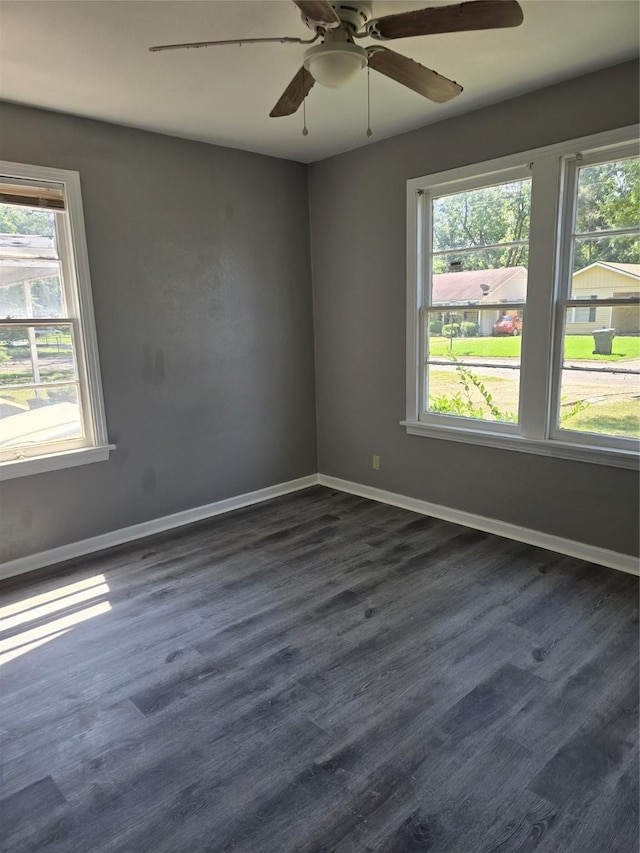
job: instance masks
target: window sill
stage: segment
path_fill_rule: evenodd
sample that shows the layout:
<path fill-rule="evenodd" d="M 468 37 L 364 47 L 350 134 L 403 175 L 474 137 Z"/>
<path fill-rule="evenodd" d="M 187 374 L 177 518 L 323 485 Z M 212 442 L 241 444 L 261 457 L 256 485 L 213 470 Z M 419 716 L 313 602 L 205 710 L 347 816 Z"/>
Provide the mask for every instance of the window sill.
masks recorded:
<path fill-rule="evenodd" d="M 0 481 L 72 467 L 108 460 L 110 452 L 115 449 L 115 445 L 109 445 L 77 449 L 45 456 L 25 458 L 26 459 L 7 461 L 0 464 Z"/>
<path fill-rule="evenodd" d="M 461 427 L 442 427 L 417 421 L 400 421 L 406 429 L 407 434 L 424 436 L 538 455 L 634 470 L 638 468 L 639 460 L 637 453 L 630 451 L 583 444 L 576 444 L 554 440 L 538 441 L 515 435 L 487 432 Z"/>

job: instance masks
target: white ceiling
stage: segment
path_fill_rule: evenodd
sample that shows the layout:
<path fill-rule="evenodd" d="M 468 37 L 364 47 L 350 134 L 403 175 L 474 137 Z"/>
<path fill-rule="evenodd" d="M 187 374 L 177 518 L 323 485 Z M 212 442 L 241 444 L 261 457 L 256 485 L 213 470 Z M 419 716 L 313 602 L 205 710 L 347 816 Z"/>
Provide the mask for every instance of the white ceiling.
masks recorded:
<path fill-rule="evenodd" d="M 316 85 L 307 99 L 308 137 L 302 137 L 302 110 L 290 117 L 271 119 L 268 113 L 301 65 L 304 46 L 287 44 L 229 46 L 151 54 L 147 49 L 151 45 L 212 39 L 271 36 L 311 37 L 295 6 L 287 0 L 159 0 L 76 0 L 72 2 L 12 0 L 0 3 L 0 97 L 6 100 L 305 162 L 310 162 L 369 143 L 365 133 L 367 125 L 366 72 L 352 85 L 335 91 Z M 463 94 L 447 104 L 437 105 L 372 71 L 371 76 L 372 142 L 634 57 L 638 54 L 640 3 L 630 0 L 523 0 L 524 24 L 518 28 L 396 40 L 388 45 L 465 86 Z M 374 16 L 430 6 L 447 5 L 449 0 L 414 2 L 374 0 Z"/>

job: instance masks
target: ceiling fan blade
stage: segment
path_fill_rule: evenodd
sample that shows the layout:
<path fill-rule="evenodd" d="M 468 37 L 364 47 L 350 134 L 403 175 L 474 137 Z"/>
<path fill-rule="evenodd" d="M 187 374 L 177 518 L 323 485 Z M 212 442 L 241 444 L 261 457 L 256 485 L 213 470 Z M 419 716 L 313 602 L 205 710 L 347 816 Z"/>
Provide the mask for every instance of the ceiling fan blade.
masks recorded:
<path fill-rule="evenodd" d="M 520 25 L 523 20 L 523 11 L 516 0 L 471 0 L 459 4 L 429 8 L 390 15 L 368 22 L 367 31 L 371 37 L 383 40 L 425 35 L 499 28 L 514 27 Z"/>
<path fill-rule="evenodd" d="M 331 28 L 339 26 L 341 22 L 338 16 L 328 0 L 293 0 L 294 3 L 309 20 L 322 26 Z"/>
<path fill-rule="evenodd" d="M 312 39 L 306 40 L 296 37 L 267 37 L 223 40 L 205 41 L 190 43 L 182 43 L 153 46 L 149 48 L 149 52 L 156 52 L 179 49 L 200 48 L 212 46 L 235 44 L 239 45 L 259 43 L 286 43 L 309 44 L 317 40 L 318 36 Z"/>
<path fill-rule="evenodd" d="M 301 67 L 287 87 L 282 95 L 270 113 L 270 117 L 280 117 L 290 115 L 296 112 L 315 83 L 315 79 L 306 68 Z"/>
<path fill-rule="evenodd" d="M 459 95 L 463 90 L 461 85 L 429 69 L 417 62 L 393 51 L 382 47 L 368 48 L 368 66 L 375 70 L 431 100 L 439 103 L 443 103 Z"/>

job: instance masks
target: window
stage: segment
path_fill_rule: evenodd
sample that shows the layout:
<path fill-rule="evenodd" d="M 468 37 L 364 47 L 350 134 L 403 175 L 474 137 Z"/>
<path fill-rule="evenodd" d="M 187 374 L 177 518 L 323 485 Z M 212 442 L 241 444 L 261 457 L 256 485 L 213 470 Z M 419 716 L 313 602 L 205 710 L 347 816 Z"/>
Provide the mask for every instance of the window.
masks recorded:
<path fill-rule="evenodd" d="M 110 447 L 107 443 L 79 182 L 77 173 L 2 162 L 0 166 L 0 477 L 4 479 L 108 458 Z"/>
<path fill-rule="evenodd" d="M 567 309 L 567 323 L 592 323 L 596 321 L 596 306 L 588 307 L 572 307 Z M 590 297 L 592 301 L 598 299 L 597 294 Z"/>
<path fill-rule="evenodd" d="M 423 178 L 408 181 L 408 259 L 407 418 L 403 422 L 408 432 L 622 466 L 636 465 L 640 427 L 640 164 L 635 127 Z"/>
<path fill-rule="evenodd" d="M 520 372 L 520 335 L 523 329 L 526 301 L 531 195 L 531 176 L 527 168 L 501 174 L 499 183 L 488 184 L 485 177 L 472 181 L 462 190 L 460 186 L 435 188 L 425 195 L 431 229 L 428 234 L 430 270 L 421 317 L 421 342 L 424 347 L 424 406 L 426 411 L 466 418 L 483 419 L 485 411 L 494 421 L 516 423 L 518 419 Z M 515 339 L 504 345 L 492 338 L 505 335 Z M 473 313 L 464 309 L 473 306 Z"/>

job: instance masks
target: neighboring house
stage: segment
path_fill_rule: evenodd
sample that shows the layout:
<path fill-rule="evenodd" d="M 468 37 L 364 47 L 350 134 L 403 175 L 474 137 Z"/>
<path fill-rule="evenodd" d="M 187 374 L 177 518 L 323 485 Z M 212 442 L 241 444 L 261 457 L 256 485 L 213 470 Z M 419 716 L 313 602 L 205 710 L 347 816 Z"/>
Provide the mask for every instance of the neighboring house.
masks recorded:
<path fill-rule="evenodd" d="M 492 335 L 493 324 L 505 313 L 517 315 L 518 310 L 498 311 L 481 311 L 477 309 L 484 304 L 524 302 L 526 297 L 527 271 L 523 266 L 490 270 L 462 271 L 433 275 L 432 306 L 447 305 L 440 318 L 444 322 L 477 322 L 480 336 Z M 608 262 L 596 262 L 573 274 L 572 297 L 578 299 L 602 299 L 640 296 L 640 265 Z M 591 307 L 573 307 L 568 310 L 567 331 L 573 334 L 590 334 L 599 328 L 614 328 L 617 334 L 638 334 L 638 306 L 597 306 Z M 459 310 L 451 310 L 450 305 L 459 306 Z"/>
<path fill-rule="evenodd" d="M 640 296 L 640 264 L 630 264 L 598 261 L 574 273 L 573 278 L 572 296 L 576 299 L 598 299 L 634 297 Z M 569 309 L 567 320 L 567 331 L 573 334 L 589 334 L 600 328 L 614 328 L 617 334 L 638 334 L 638 306 L 597 306 L 593 307 L 575 307 Z"/>
<path fill-rule="evenodd" d="M 478 322 L 480 336 L 492 335 L 493 325 L 505 312 L 496 310 L 479 311 L 476 307 L 485 304 L 526 302 L 527 269 L 521 266 L 497 269 L 463 271 L 437 274 L 433 276 L 432 305 L 436 308 L 438 304 L 447 305 L 447 310 L 442 312 L 442 322 Z M 450 311 L 451 304 L 460 306 L 460 311 Z M 516 314 L 519 312 L 511 310 L 505 313 Z"/>

